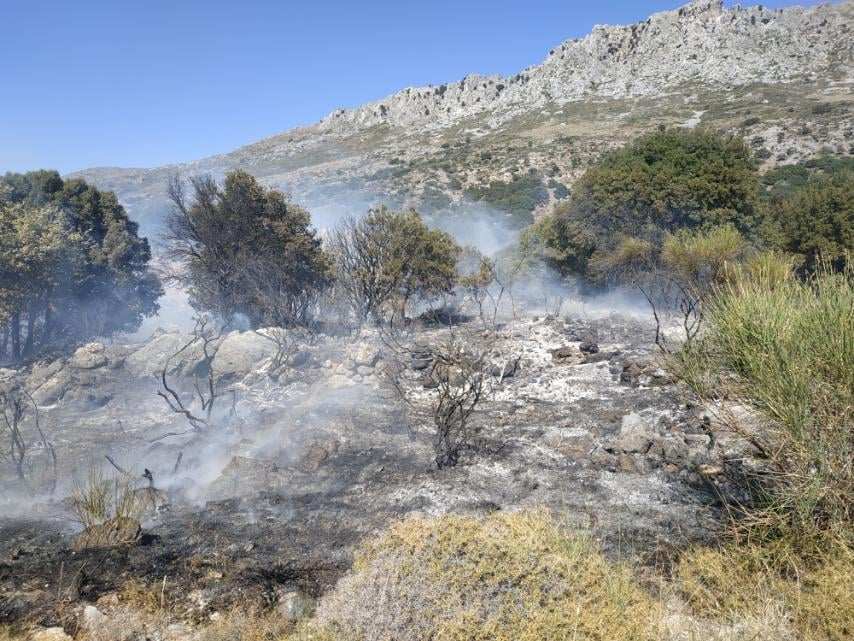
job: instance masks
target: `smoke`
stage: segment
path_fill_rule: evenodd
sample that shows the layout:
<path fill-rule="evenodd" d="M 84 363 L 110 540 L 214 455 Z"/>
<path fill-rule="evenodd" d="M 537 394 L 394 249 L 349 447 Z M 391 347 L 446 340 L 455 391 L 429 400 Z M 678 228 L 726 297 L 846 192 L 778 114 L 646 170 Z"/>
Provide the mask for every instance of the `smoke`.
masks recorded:
<path fill-rule="evenodd" d="M 513 225 L 508 214 L 482 203 L 473 203 L 465 202 L 451 211 L 445 210 L 428 217 L 427 223 L 450 234 L 460 245 L 473 247 L 486 256 L 493 257 L 500 252 L 511 247 L 518 241 L 521 231 L 517 225 Z"/>
<path fill-rule="evenodd" d="M 315 437 L 330 429 L 340 415 L 352 414 L 368 403 L 375 390 L 358 384 L 345 389 L 330 386 L 327 371 L 312 383 L 305 371 L 294 371 L 294 378 L 280 379 L 266 371 L 267 362 L 261 358 L 243 380 L 232 383 L 224 379 L 212 421 L 217 426 L 201 435 L 190 430 L 183 418 L 168 411 L 151 380 L 144 385 L 132 380 L 114 394 L 114 404 L 128 403 L 125 411 L 140 416 L 156 416 L 157 428 L 118 447 L 123 434 L 113 434 L 92 447 L 90 463 L 113 475 L 118 474 L 102 456 L 108 453 L 139 482 L 144 467 L 152 472 L 156 487 L 192 505 L 200 505 L 210 498 L 253 491 L 252 478 L 286 479 L 282 471 L 297 462 Z M 425 222 L 452 235 L 461 246 L 472 246 L 485 255 L 512 267 L 503 271 L 501 284 L 492 284 L 490 291 L 502 321 L 525 314 L 550 314 L 598 319 L 615 314 L 649 318 L 648 306 L 639 292 L 617 289 L 590 294 L 541 260 L 533 259 L 513 272 L 511 255 L 522 231 L 507 214 L 480 203 L 463 202 L 448 210 L 427 214 Z M 362 216 L 371 208 L 384 204 L 399 210 L 405 204 L 383 193 L 354 185 L 325 186 L 295 195 L 295 200 L 311 213 L 314 226 L 323 235 L 343 218 Z M 122 338 L 135 344 L 149 343 L 165 332 L 182 334 L 182 343 L 195 323 L 187 292 L 176 283 L 167 282 L 158 315 L 145 320 L 137 331 Z M 33 498 L 4 491 L 0 504 L 6 513 L 32 514 Z M 56 508 L 55 497 L 68 496 L 75 485 L 72 476 L 63 477 L 54 495 L 36 503 Z M 193 382 L 186 372 L 171 379 L 187 403 L 194 395 Z M 347 339 L 324 338 L 327 348 L 343 361 L 348 351 Z M 232 327 L 248 329 L 247 324 L 236 323 Z M 158 439 L 171 431 L 180 435 Z M 105 410 L 105 419 L 117 409 Z"/>

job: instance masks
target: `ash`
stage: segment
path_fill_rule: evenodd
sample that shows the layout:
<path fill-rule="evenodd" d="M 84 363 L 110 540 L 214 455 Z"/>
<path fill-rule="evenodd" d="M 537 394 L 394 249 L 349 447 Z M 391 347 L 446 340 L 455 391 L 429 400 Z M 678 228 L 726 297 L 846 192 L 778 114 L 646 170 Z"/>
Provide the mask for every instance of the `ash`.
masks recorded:
<path fill-rule="evenodd" d="M 214 363 L 223 423 L 203 433 L 194 432 L 157 397 L 157 373 L 166 366 L 184 398 L 193 398 L 188 376 L 198 364 L 191 355 L 166 363 L 187 336 L 163 331 L 138 344 L 89 344 L 71 356 L 16 371 L 0 370 L 2 384 L 24 386 L 40 407 L 41 419 L 59 456 L 59 486 L 33 500 L 5 478 L 0 523 L 0 622 L 31 621 L 45 626 L 60 623 L 68 605 L 95 602 L 117 591 L 130 580 L 162 586 L 162 596 L 189 618 L 202 618 L 232 605 L 271 604 L 296 589 L 314 598 L 329 590 L 350 566 L 355 545 L 408 514 L 482 513 L 544 506 L 600 540 L 607 553 L 655 564 L 668 558 L 669 551 L 715 535 L 722 484 L 717 472 L 728 457 L 743 456 L 744 444 L 729 435 L 668 378 L 652 345 L 654 327 L 637 318 L 613 315 L 600 318 L 529 316 L 486 330 L 471 321 L 461 327 L 476 339 L 488 341 L 493 372 L 487 394 L 472 417 L 479 435 L 456 466 L 440 469 L 434 464 L 432 406 L 435 396 L 426 360 L 416 354 L 398 376 L 398 386 L 389 385 L 389 345 L 374 329 L 343 337 L 309 337 L 295 346 L 287 367 L 274 367 L 275 345 L 256 332 L 233 332 L 224 337 Z M 131 545 L 104 547 L 79 545 L 81 526 L 74 521 L 67 497 L 93 466 L 115 473 L 105 456 L 157 496 L 142 520 L 142 535 Z M 443 341 L 447 327 L 423 325 L 411 330 L 412 340 L 423 348 Z"/>

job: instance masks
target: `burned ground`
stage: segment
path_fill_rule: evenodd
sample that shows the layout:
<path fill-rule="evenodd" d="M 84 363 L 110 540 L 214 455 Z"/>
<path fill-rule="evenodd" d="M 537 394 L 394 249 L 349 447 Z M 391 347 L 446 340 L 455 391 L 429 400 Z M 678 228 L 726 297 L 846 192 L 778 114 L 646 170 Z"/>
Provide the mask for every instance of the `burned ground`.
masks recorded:
<path fill-rule="evenodd" d="M 215 433 L 158 438 L 187 428 L 157 397 L 153 373 L 178 338 L 164 333 L 143 345 L 88 346 L 72 358 L 3 376 L 25 383 L 40 402 L 43 421 L 60 456 L 61 481 L 54 495 L 25 500 L 21 494 L 7 493 L 5 515 L 0 521 L 0 622 L 66 623 L 78 605 L 110 597 L 131 582 L 145 586 L 186 620 L 200 620 L 235 604 L 271 606 L 294 589 L 314 598 L 329 590 L 350 566 L 355 545 L 407 514 L 482 513 L 545 506 L 575 526 L 591 531 L 611 556 L 663 563 L 673 550 L 713 536 L 719 522 L 716 473 L 722 460 L 744 446 L 721 432 L 661 370 L 651 343 L 653 329 L 643 320 L 614 316 L 600 319 L 543 317 L 518 319 L 496 330 L 470 326 L 472 336 L 488 337 L 499 375 L 472 419 L 482 428 L 475 448 L 465 453 L 459 466 L 438 470 L 433 462 L 431 407 L 434 392 L 426 382 L 423 366 L 416 357 L 398 380 L 411 402 L 407 406 L 387 381 L 388 346 L 371 330 L 354 337 L 320 338 L 300 346 L 298 365 L 271 372 L 269 343 L 248 332 L 228 336 L 238 349 L 220 351 L 223 417 L 234 399 L 237 418 Z M 66 506 L 72 478 L 79 479 L 93 463 L 110 469 L 105 453 L 146 486 L 141 470 L 151 469 L 155 488 L 166 497 L 144 517 L 142 538 L 133 545 L 73 551 L 78 530 Z M 418 328 L 413 335 L 419 346 L 441 341 L 447 327 Z M 190 362 L 171 365 L 176 382 L 192 369 Z"/>

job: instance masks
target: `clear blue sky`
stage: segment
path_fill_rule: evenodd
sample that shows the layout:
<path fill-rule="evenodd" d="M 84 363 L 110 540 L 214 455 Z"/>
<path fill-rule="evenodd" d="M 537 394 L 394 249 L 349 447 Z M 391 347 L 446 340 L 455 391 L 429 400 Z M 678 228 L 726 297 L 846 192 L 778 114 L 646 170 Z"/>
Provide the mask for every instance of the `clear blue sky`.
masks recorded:
<path fill-rule="evenodd" d="M 94 166 L 146 167 L 195 159 L 223 152 L 301 124 L 312 123 L 337 107 L 357 105 L 407 86 L 458 80 L 468 73 L 511 73 L 541 61 L 552 46 L 567 38 L 585 35 L 595 23 L 630 23 L 652 12 L 683 5 L 679 0 L 618 0 L 602 2 L 559 0 L 315 0 L 298 2 L 291 0 L 58 0 L 0 0 L 0 172 L 49 167 L 65 171 Z M 766 7 L 796 4 L 793 0 L 761 0 Z"/>

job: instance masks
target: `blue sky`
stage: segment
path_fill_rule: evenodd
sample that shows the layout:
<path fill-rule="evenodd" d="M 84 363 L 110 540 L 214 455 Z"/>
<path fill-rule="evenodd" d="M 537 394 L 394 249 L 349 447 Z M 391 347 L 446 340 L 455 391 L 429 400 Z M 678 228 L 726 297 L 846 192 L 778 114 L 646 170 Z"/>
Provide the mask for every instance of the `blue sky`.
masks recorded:
<path fill-rule="evenodd" d="M 458 80 L 468 73 L 512 73 L 542 60 L 555 43 L 586 34 L 594 23 L 631 23 L 653 12 L 685 4 L 677 0 L 574 2 L 567 0 L 530 0 L 507 2 L 492 0 L 316 0 L 309 2 L 261 0 L 134 0 L 0 0 L 0 172 L 49 167 L 65 171 L 94 166 L 146 167 L 195 159 L 223 152 L 301 124 L 312 123 L 337 107 L 354 106 L 408 86 Z M 763 0 L 765 6 L 786 6 L 797 2 Z"/>

